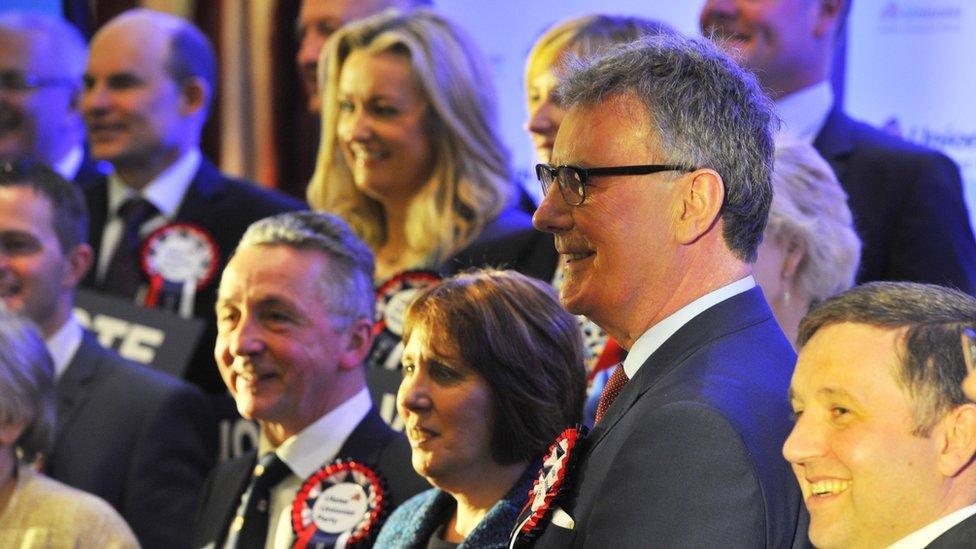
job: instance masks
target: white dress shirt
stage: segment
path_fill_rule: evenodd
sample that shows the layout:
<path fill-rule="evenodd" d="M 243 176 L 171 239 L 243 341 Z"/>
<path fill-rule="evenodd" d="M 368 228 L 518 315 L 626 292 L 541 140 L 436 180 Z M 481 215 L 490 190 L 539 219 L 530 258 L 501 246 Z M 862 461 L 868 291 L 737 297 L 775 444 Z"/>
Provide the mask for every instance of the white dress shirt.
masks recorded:
<path fill-rule="evenodd" d="M 124 231 L 124 224 L 117 211 L 127 199 L 140 196 L 155 206 L 160 213 L 145 223 L 140 230 L 141 236 L 145 236 L 173 219 L 202 161 L 202 154 L 198 148 L 193 148 L 184 154 L 140 191 L 130 188 L 113 172 L 108 178 L 108 215 L 102 239 L 98 262 L 97 279 L 103 283 L 111 259 Z"/>
<path fill-rule="evenodd" d="M 293 473 L 271 489 L 269 514 L 268 537 L 265 545 L 266 549 L 291 548 L 294 538 L 291 522 L 292 503 L 305 480 L 322 467 L 335 459 L 346 440 L 370 411 L 372 404 L 367 388 L 363 388 L 360 392 L 282 443 L 275 451 L 280 459 L 288 465 Z M 259 456 L 272 450 L 270 443 L 262 435 L 259 445 Z"/>
<path fill-rule="evenodd" d="M 823 127 L 834 103 L 833 90 L 828 79 L 781 98 L 775 105 L 776 111 L 782 122 L 780 134 L 789 138 L 812 144 Z"/>
<path fill-rule="evenodd" d="M 54 365 L 54 376 L 56 382 L 63 375 L 80 346 L 83 336 L 83 329 L 75 317 L 71 314 L 65 324 L 44 341 Z"/>
<path fill-rule="evenodd" d="M 933 522 L 892 544 L 888 549 L 922 549 L 926 547 L 937 538 L 953 527 L 965 520 L 976 513 L 976 504 L 973 504 L 957 510 Z"/>
<path fill-rule="evenodd" d="M 682 327 L 694 318 L 709 308 L 734 296 L 754 288 L 756 284 L 752 274 L 704 295 L 688 304 L 651 327 L 638 338 L 628 352 L 623 364 L 624 370 L 629 379 L 633 379 L 639 369 L 656 350 Z"/>

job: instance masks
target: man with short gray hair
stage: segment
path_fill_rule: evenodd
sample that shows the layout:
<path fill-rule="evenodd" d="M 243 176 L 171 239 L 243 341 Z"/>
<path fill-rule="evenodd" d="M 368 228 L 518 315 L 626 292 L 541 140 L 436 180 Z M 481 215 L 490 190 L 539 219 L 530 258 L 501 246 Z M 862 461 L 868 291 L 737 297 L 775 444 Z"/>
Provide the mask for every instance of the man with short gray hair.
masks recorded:
<path fill-rule="evenodd" d="M 387 480 L 384 486 L 366 484 L 353 488 L 372 498 L 370 489 L 390 490 L 378 504 L 377 517 L 427 486 L 411 467 L 410 448 L 405 438 L 388 427 L 373 406 L 365 382 L 364 360 L 372 343 L 374 257 L 369 249 L 341 219 L 324 213 L 295 212 L 257 221 L 247 230 L 223 274 L 218 293 L 217 310 L 218 335 L 215 353 L 219 371 L 242 416 L 257 421 L 262 431 L 258 449 L 217 467 L 205 488 L 196 527 L 195 544 L 238 547 L 290 546 L 294 543 L 292 514 L 304 480 L 328 467 L 337 474 L 347 472 L 343 460 L 356 460 Z"/>
<path fill-rule="evenodd" d="M 962 548 L 974 546 L 976 526 L 976 405 L 964 396 L 960 386 L 967 373 L 960 343 L 961 333 L 976 325 L 976 299 L 957 290 L 916 283 L 877 282 L 866 284 L 824 301 L 803 319 L 798 333 L 799 357 L 788 394 L 797 420 L 782 452 L 791 463 L 810 514 L 809 538 L 816 547 Z"/>
<path fill-rule="evenodd" d="M 797 533 L 800 498 L 779 450 L 789 431 L 789 409 L 784 396 L 795 356 L 750 273 L 767 217 L 772 194 L 770 178 L 773 151 L 771 106 L 752 77 L 706 41 L 665 35 L 636 42 L 574 68 L 556 91 L 567 111 L 555 141 L 551 164 L 537 167 L 545 198 L 533 216 L 536 228 L 554 234 L 565 277 L 559 299 L 571 313 L 587 315 L 630 352 L 601 395 L 596 422 L 566 493 L 555 494 L 549 521 L 540 521 L 539 547 L 788 547 Z"/>

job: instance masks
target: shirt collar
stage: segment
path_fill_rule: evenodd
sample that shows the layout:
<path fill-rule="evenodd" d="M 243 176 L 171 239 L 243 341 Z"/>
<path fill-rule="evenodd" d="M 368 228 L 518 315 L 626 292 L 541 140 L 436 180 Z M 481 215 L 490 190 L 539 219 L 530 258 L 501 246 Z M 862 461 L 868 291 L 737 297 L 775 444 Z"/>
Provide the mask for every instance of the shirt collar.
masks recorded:
<path fill-rule="evenodd" d="M 45 344 L 54 364 L 54 373 L 56 382 L 63 375 L 80 346 L 83 336 L 83 328 L 72 314 L 65 323 L 58 330 L 45 340 Z"/>
<path fill-rule="evenodd" d="M 175 162 L 163 171 L 145 187 L 140 192 L 127 186 L 115 171 L 108 177 L 108 210 L 114 214 L 126 199 L 140 195 L 154 205 L 164 218 L 173 219 L 181 203 L 186 192 L 198 170 L 202 161 L 202 154 L 198 148 L 192 148 L 185 153 Z"/>
<path fill-rule="evenodd" d="M 834 102 L 833 90 L 828 79 L 783 97 L 776 102 L 776 111 L 782 122 L 780 133 L 807 143 L 811 145 L 822 128 L 829 114 Z"/>
<path fill-rule="evenodd" d="M 312 423 L 298 433 L 285 440 L 275 451 L 298 478 L 304 479 L 310 476 L 325 464 L 334 459 L 347 439 L 371 409 L 372 404 L 368 391 L 365 387 L 358 393 Z M 259 445 L 259 453 L 263 454 L 272 449 L 266 438 L 262 436 Z"/>
<path fill-rule="evenodd" d="M 84 158 L 84 150 L 82 145 L 76 143 L 63 158 L 53 164 L 52 168 L 67 181 L 73 181 L 77 174 Z"/>
<path fill-rule="evenodd" d="M 734 296 L 754 288 L 756 284 L 752 274 L 704 295 L 688 304 L 651 327 L 638 338 L 629 351 L 623 366 L 628 379 L 632 379 L 643 364 L 657 349 L 684 325 L 709 308 Z"/>
<path fill-rule="evenodd" d="M 976 513 L 976 503 L 962 508 L 942 517 L 892 544 L 888 549 L 921 549 L 927 547 L 930 543 L 953 527 L 965 520 Z"/>

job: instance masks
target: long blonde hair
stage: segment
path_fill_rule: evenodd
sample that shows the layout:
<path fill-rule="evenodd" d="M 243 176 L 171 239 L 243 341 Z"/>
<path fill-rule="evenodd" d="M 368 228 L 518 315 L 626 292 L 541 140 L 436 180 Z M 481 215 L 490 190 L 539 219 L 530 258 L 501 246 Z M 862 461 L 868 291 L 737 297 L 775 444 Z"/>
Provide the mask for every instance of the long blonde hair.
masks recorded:
<path fill-rule="evenodd" d="M 342 155 L 337 130 L 338 112 L 338 83 L 343 63 L 352 50 L 364 50 L 370 53 L 393 52 L 409 60 L 416 84 L 429 105 L 426 125 L 435 159 L 430 179 L 411 202 L 407 215 L 406 237 L 409 254 L 416 255 L 425 266 L 435 266 L 463 248 L 478 236 L 485 225 L 501 211 L 510 197 L 512 187 L 509 156 L 498 135 L 496 101 L 488 67 L 469 39 L 455 24 L 428 10 L 416 10 L 405 14 L 391 10 L 346 26 L 336 33 L 323 52 L 319 65 L 319 81 L 323 94 L 321 139 L 315 172 L 307 190 L 308 201 L 313 208 L 327 211 L 343 217 L 366 243 L 376 250 L 387 240 L 387 230 L 381 204 L 358 190 Z"/>

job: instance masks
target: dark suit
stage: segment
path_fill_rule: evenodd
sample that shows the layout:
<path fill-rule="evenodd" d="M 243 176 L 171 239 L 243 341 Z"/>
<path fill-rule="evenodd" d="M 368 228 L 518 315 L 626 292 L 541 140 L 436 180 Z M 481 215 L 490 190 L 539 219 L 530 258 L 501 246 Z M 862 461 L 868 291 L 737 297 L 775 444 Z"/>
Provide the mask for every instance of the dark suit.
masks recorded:
<path fill-rule="evenodd" d="M 215 304 L 219 275 L 247 227 L 254 221 L 274 214 L 306 208 L 304 204 L 296 200 L 264 189 L 254 184 L 230 178 L 220 172 L 204 158 L 199 169 L 188 189 L 173 221 L 193 223 L 203 228 L 212 235 L 219 249 L 220 259 L 214 280 L 197 293 L 194 304 L 194 315 L 204 319 L 206 328 L 196 352 L 185 375 L 186 379 L 195 383 L 209 393 L 222 393 L 225 389 L 214 364 L 213 351 L 216 334 Z M 85 195 L 90 216 L 89 243 L 93 246 L 96 258 L 100 257 L 100 248 L 108 214 L 107 178 L 103 177 L 93 181 L 80 183 Z M 97 282 L 94 267 L 83 282 L 83 286 L 99 290 L 103 289 Z"/>
<path fill-rule="evenodd" d="M 926 549 L 968 549 L 976 546 L 976 515 L 972 515 L 945 532 L 926 546 Z"/>
<path fill-rule="evenodd" d="M 683 326 L 646 360 L 586 439 L 587 452 L 571 481 L 575 487 L 561 506 L 576 523 L 573 531 L 549 523 L 537 547 L 789 547 L 795 539 L 801 503 L 798 485 L 780 450 L 791 428 L 787 391 L 796 356 L 782 333 L 757 287 L 713 306 Z"/>
<path fill-rule="evenodd" d="M 197 493 L 214 461 L 216 441 L 216 426 L 207 401 L 197 389 L 189 384 L 123 359 L 113 352 L 100 346 L 93 335 L 86 332 L 81 345 L 57 384 L 57 432 L 52 452 L 47 462 L 46 471 L 52 478 L 99 496 L 115 507 L 130 525 L 144 548 L 185 547 L 190 537 L 186 527 L 192 518 Z"/>
<path fill-rule="evenodd" d="M 856 227 L 863 241 L 861 265 L 857 278 L 858 283 L 876 280 L 904 280 L 948 285 L 976 295 L 976 246 L 965 206 L 958 167 L 941 153 L 912 144 L 852 119 L 836 108 L 830 114 L 814 143 L 815 148 L 831 165 L 848 196 Z"/>
<path fill-rule="evenodd" d="M 532 225 L 531 216 L 520 210 L 511 208 L 505 210 L 485 226 L 477 238 L 471 243 L 444 263 L 441 270 L 446 276 L 474 268 L 489 266 L 514 270 L 551 284 L 559 256 L 555 251 L 553 235 L 536 231 Z"/>
<path fill-rule="evenodd" d="M 374 407 L 357 426 L 342 446 L 337 457 L 352 458 L 377 469 L 386 480 L 391 497 L 391 510 L 408 498 L 431 487 L 412 468 L 410 447 L 403 435 L 396 433 L 389 428 Z M 239 458 L 220 464 L 208 478 L 201 493 L 193 537 L 192 547 L 201 547 L 213 543 L 217 548 L 222 545 L 256 461 L 256 451 L 252 450 Z"/>

